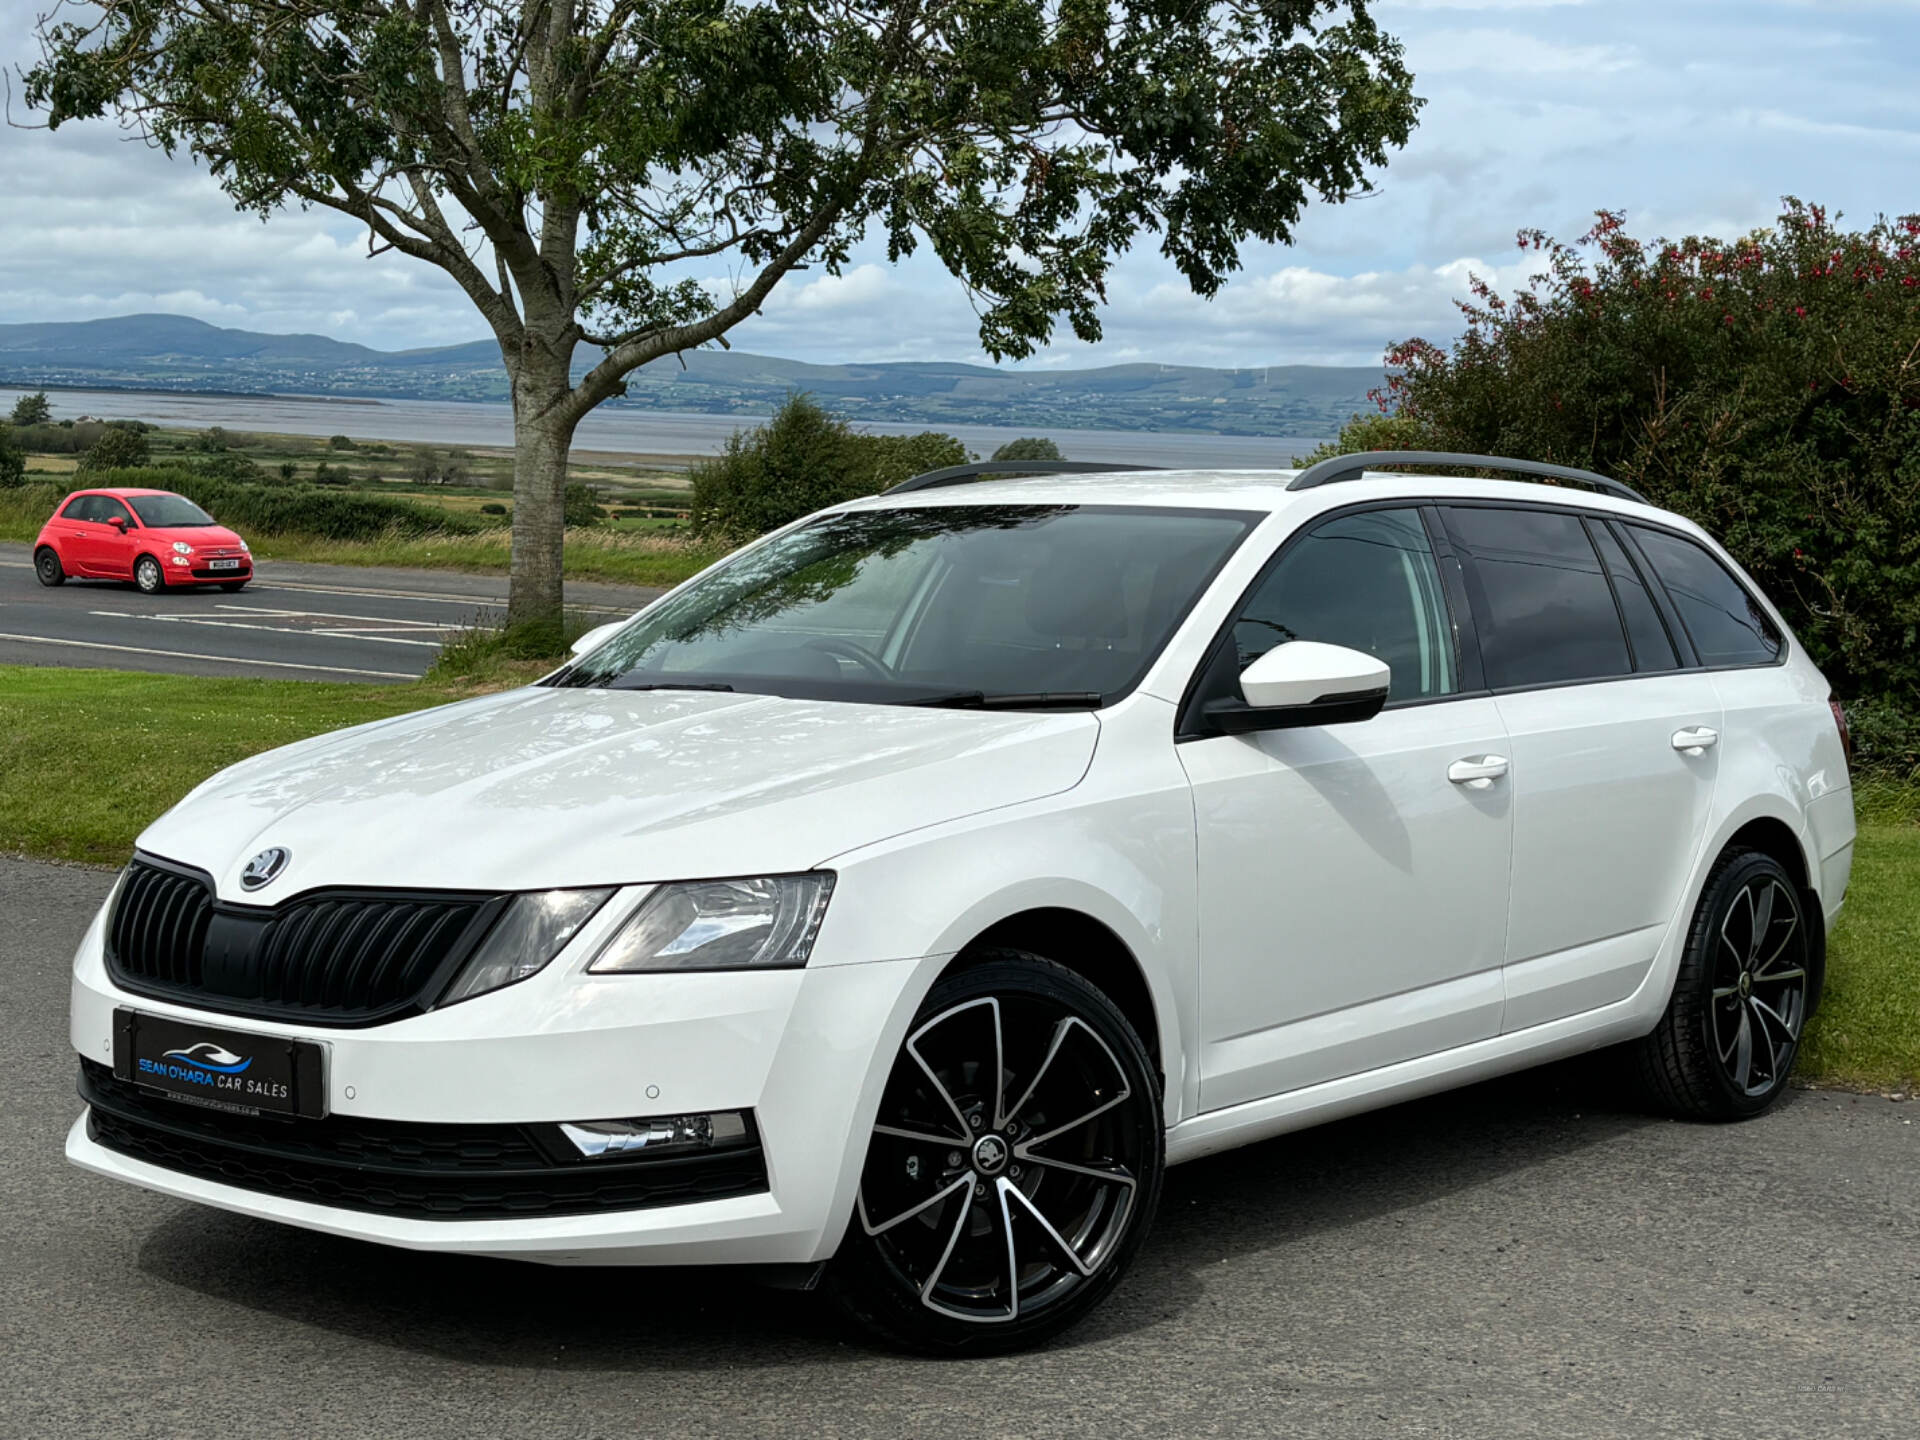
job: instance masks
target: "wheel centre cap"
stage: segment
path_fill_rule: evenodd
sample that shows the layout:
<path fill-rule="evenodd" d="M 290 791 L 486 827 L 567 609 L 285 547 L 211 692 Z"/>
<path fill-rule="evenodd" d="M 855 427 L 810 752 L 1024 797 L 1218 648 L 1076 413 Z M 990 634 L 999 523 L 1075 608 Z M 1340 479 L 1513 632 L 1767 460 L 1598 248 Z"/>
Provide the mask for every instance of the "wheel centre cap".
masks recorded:
<path fill-rule="evenodd" d="M 974 1167 L 983 1174 L 992 1175 L 1002 1169 L 1007 1162 L 1009 1153 L 1007 1143 L 999 1135 L 989 1134 L 978 1139 L 973 1150 Z"/>
<path fill-rule="evenodd" d="M 1752 989 L 1752 975 L 1750 971 L 1743 971 L 1739 980 L 1739 990 L 1743 997 L 1750 996 Z"/>

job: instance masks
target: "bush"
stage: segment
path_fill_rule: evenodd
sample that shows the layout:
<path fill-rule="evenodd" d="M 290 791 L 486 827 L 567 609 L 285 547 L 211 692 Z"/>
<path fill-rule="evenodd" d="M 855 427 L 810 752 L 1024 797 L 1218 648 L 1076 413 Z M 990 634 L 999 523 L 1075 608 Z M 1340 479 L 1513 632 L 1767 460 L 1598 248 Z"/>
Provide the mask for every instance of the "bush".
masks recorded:
<path fill-rule="evenodd" d="M 248 483 L 261 483 L 267 479 L 266 473 L 254 462 L 231 450 L 224 450 L 219 452 L 189 457 L 183 462 L 193 473 L 209 478 L 230 480 Z"/>
<path fill-rule="evenodd" d="M 12 436 L 13 427 L 8 424 L 0 424 L 0 487 L 10 488 L 24 484 L 25 462 L 23 453 L 15 446 Z"/>
<path fill-rule="evenodd" d="M 791 395 L 765 426 L 733 434 L 721 454 L 692 468 L 691 522 L 696 534 L 716 538 L 743 538 L 761 534 L 823 507 L 878 491 L 921 472 L 967 461 L 968 453 L 956 438 L 931 432 L 905 437 L 860 435 L 803 394 Z"/>
<path fill-rule="evenodd" d="M 327 442 L 330 449 L 338 451 L 351 451 L 357 448 L 353 439 L 345 435 L 334 435 L 329 437 Z"/>
<path fill-rule="evenodd" d="M 1591 468 L 1618 478 L 1710 529 L 1772 596 L 1812 655 L 1877 735 L 1911 734 L 1885 716 L 1920 717 L 1920 362 L 1920 215 L 1845 230 L 1821 208 L 1789 199 L 1777 225 L 1732 242 L 1700 237 L 1646 243 L 1629 236 L 1620 217 L 1606 212 L 1576 246 L 1527 230 L 1518 239 L 1544 266 L 1529 289 L 1502 297 L 1477 280 L 1465 304 L 1466 332 L 1449 351 L 1414 338 L 1390 349 L 1385 407 L 1430 447 L 1504 454 Z"/>
<path fill-rule="evenodd" d="M 46 392 L 40 391 L 33 394 L 22 395 L 15 403 L 9 418 L 13 426 L 43 425 L 51 422 L 51 410 Z"/>
<path fill-rule="evenodd" d="M 149 447 L 143 432 L 127 427 L 112 425 L 86 450 L 77 467 L 78 472 L 91 475 L 95 472 L 145 467 L 149 460 Z"/>
<path fill-rule="evenodd" d="M 174 491 L 198 503 L 220 522 L 246 534 L 302 536 L 345 541 L 368 541 L 391 535 L 409 539 L 438 534 L 478 534 L 484 527 L 479 520 L 403 499 L 303 485 L 265 485 L 241 483 L 210 477 L 185 468 L 169 467 L 115 472 L 98 477 L 97 483 L 147 487 Z"/>
<path fill-rule="evenodd" d="M 598 504 L 596 494 L 592 487 L 584 483 L 570 483 L 565 486 L 563 498 L 563 522 L 567 527 L 590 526 L 596 524 L 607 515 L 605 509 Z"/>
<path fill-rule="evenodd" d="M 195 450 L 205 453 L 218 453 L 226 451 L 229 443 L 227 433 L 223 427 L 216 425 L 198 433 L 191 443 Z"/>
<path fill-rule="evenodd" d="M 1022 437 L 1005 443 L 993 452 L 989 459 L 996 462 L 1003 461 L 1039 460 L 1057 461 L 1063 458 L 1057 444 L 1050 439 L 1042 437 Z"/>
<path fill-rule="evenodd" d="M 480 513 L 495 516 L 505 516 L 510 513 L 505 505 L 497 503 L 490 502 L 483 504 L 479 507 Z"/>

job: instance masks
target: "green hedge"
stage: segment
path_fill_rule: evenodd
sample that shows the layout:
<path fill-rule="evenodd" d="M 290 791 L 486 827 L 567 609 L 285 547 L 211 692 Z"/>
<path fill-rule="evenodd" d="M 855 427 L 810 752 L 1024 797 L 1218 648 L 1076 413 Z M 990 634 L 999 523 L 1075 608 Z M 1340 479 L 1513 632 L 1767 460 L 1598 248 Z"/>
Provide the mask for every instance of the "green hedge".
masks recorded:
<path fill-rule="evenodd" d="M 221 523 L 247 535 L 302 536 L 345 541 L 367 541 L 391 534 L 410 539 L 435 534 L 476 534 L 486 527 L 477 519 L 402 499 L 301 484 L 248 483 L 204 474 L 176 466 L 103 472 L 86 476 L 87 486 L 152 488 L 173 491 L 196 502 Z"/>

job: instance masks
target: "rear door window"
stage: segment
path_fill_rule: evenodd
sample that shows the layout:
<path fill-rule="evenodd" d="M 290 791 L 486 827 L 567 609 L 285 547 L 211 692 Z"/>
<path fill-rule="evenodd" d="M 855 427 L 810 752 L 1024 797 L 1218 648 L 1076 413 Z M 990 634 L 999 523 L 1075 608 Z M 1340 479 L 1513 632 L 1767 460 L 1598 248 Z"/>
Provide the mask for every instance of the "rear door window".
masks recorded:
<path fill-rule="evenodd" d="M 1750 593 L 1721 562 L 1696 542 L 1664 531 L 1633 524 L 1633 534 L 1675 607 L 1704 666 L 1732 666 L 1770 663 L 1781 654 L 1784 638 Z"/>
<path fill-rule="evenodd" d="M 1468 586 L 1473 597 L 1487 684 L 1494 689 L 1539 686 L 1630 675 L 1633 666 L 1622 621 L 1606 576 L 1580 516 L 1566 512 L 1463 506 L 1446 510 L 1447 525 L 1458 547 L 1469 557 Z"/>

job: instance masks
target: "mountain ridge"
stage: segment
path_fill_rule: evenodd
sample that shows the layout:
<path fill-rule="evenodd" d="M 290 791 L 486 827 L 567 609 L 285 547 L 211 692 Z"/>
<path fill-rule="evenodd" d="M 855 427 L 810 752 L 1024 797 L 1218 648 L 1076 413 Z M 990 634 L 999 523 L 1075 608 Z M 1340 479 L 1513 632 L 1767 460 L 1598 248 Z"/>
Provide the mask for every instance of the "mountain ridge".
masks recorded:
<path fill-rule="evenodd" d="M 1378 367 L 1272 366 L 1231 369 L 1135 362 L 1072 370 L 1008 370 L 971 362 L 933 361 L 820 363 L 734 350 L 696 350 L 657 362 L 629 377 L 627 396 L 610 404 L 664 410 L 763 415 L 796 389 L 851 419 L 937 424 L 944 422 L 1253 434 L 1329 434 L 1366 402 L 1384 374 Z M 492 340 L 391 352 L 311 333 L 277 334 L 220 327 L 191 317 L 154 312 L 84 321 L 0 324 L 0 384 L 228 391 L 368 398 L 497 401 L 507 399 L 506 376 Z M 576 363 L 582 372 L 599 353 L 588 348 Z"/>

